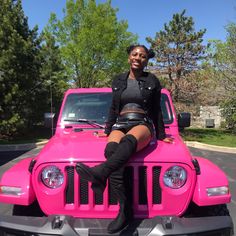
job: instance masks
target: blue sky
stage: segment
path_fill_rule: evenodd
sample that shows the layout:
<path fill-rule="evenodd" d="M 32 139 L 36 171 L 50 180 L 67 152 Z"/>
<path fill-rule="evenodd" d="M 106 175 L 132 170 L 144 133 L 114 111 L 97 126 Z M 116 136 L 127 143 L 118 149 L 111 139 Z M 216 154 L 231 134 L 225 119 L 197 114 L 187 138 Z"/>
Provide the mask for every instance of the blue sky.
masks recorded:
<path fill-rule="evenodd" d="M 139 42 L 148 46 L 145 38 L 149 36 L 153 38 L 155 37 L 156 32 L 160 31 L 163 27 L 164 23 L 168 22 L 171 20 L 174 13 L 179 13 L 184 9 L 186 9 L 186 16 L 193 16 L 196 31 L 206 28 L 207 31 L 204 37 L 204 43 L 211 39 L 219 39 L 224 41 L 226 37 L 226 32 L 224 27 L 230 22 L 236 22 L 236 0 L 112 0 L 112 6 L 119 9 L 117 15 L 119 20 L 127 20 L 129 25 L 129 31 L 136 33 L 139 37 Z M 62 9 L 65 8 L 66 0 L 42 0 L 38 1 L 28 0 L 22 0 L 23 10 L 28 18 L 28 22 L 31 28 L 38 24 L 40 32 L 47 23 L 51 12 L 55 12 L 60 19 L 63 15 Z M 107 0 L 97 0 L 97 3 L 105 2 Z"/>

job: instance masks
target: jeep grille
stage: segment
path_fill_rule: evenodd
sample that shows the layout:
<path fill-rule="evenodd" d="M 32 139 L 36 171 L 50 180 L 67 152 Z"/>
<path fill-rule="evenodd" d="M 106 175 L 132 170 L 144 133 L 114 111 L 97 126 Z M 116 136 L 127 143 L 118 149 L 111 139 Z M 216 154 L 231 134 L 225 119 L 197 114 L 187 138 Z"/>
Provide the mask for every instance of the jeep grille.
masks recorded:
<path fill-rule="evenodd" d="M 152 185 L 152 204 L 161 204 L 161 189 L 159 184 L 159 180 L 161 169 L 161 167 L 159 166 L 150 167 L 141 165 L 143 166 L 127 166 L 124 173 L 126 185 L 127 184 L 126 188 L 130 196 L 134 196 L 131 200 L 135 208 L 135 203 L 139 205 L 146 205 L 148 201 L 147 185 L 147 181 L 151 182 L 147 180 L 147 176 L 153 177 L 151 181 Z M 89 191 L 90 186 L 88 182 L 82 179 L 80 179 L 75 170 L 74 166 L 66 166 L 67 179 L 68 177 L 67 185 L 65 193 L 65 198 L 66 204 L 71 204 L 78 201 L 78 205 L 85 205 L 90 204 L 90 199 L 94 199 L 92 204 L 99 205 L 104 205 L 104 194 L 106 194 L 106 189 L 103 194 L 96 194 L 92 192 L 94 191 Z M 110 186 L 109 180 L 108 185 L 107 191 L 108 197 L 108 205 L 116 205 L 117 201 L 116 197 Z M 75 183 L 78 181 L 75 181 L 75 177 L 79 178 L 78 185 L 79 195 L 77 195 L 79 199 L 75 199 Z M 152 175 L 147 175 L 148 168 L 152 168 Z M 90 198 L 89 194 L 94 194 L 93 198 Z M 136 188 L 133 186 L 139 186 Z M 134 199 L 135 196 L 138 199 Z"/>

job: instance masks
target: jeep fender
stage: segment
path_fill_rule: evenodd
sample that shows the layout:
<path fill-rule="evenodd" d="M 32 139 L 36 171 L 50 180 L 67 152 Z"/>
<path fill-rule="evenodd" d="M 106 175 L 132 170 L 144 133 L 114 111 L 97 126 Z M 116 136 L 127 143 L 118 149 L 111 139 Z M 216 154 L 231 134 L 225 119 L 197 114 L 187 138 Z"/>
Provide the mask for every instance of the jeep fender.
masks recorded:
<path fill-rule="evenodd" d="M 214 196 L 208 196 L 207 191 L 208 188 L 221 187 L 229 187 L 228 181 L 226 176 L 224 172 L 216 165 L 208 160 L 204 158 L 199 157 L 195 157 L 193 158 L 197 159 L 200 167 L 200 173 L 201 174 L 197 175 L 197 179 L 195 189 L 193 195 L 193 202 L 200 206 L 215 205 L 229 203 L 231 199 L 231 196 L 229 192 L 227 194 Z"/>
<path fill-rule="evenodd" d="M 30 205 L 35 199 L 35 193 L 32 186 L 31 175 L 31 174 L 28 170 L 32 158 L 27 158 L 22 160 L 5 172 L 2 177 L 0 182 L 0 186 L 13 187 L 19 188 L 21 189 L 19 193 L 17 194 L 5 193 L 2 191 L 0 191 L 0 202 L 9 203 L 9 204 L 26 205 Z"/>

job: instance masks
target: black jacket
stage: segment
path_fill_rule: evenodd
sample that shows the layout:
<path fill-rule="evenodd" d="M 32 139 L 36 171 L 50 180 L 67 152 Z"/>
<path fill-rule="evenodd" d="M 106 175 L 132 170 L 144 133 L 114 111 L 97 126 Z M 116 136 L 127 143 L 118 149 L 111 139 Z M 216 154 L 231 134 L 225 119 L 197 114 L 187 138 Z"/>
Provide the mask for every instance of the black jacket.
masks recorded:
<path fill-rule="evenodd" d="M 166 136 L 165 132 L 163 119 L 160 105 L 161 91 L 161 86 L 159 81 L 156 76 L 148 72 L 144 72 L 142 77 L 137 78 L 139 86 L 143 100 L 143 107 L 145 111 L 149 118 L 151 118 L 155 127 L 157 139 L 164 139 Z M 120 106 L 120 100 L 122 92 L 126 89 L 127 85 L 127 79 L 130 72 L 126 72 L 118 75 L 113 79 L 112 86 L 113 95 L 112 102 L 109 113 L 108 120 L 106 124 L 105 133 L 108 134 L 111 132 L 112 127 L 115 123 L 118 116 L 120 112 L 121 107 Z"/>

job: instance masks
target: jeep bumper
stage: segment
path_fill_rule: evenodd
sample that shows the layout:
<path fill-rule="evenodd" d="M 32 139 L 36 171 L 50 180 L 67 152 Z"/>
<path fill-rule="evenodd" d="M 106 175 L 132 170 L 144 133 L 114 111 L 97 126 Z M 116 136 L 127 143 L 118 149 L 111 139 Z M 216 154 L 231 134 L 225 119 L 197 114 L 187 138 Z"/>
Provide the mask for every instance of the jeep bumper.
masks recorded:
<path fill-rule="evenodd" d="M 0 235 L 8 236 L 21 235 L 27 236 L 42 235 L 85 236 L 106 235 L 138 235 L 152 236 L 173 235 L 179 235 L 183 236 L 187 235 L 196 236 L 200 235 L 209 236 L 214 236 L 233 235 L 233 225 L 231 217 L 227 216 L 204 217 L 198 218 L 159 217 L 155 217 L 151 219 L 140 220 L 136 220 L 126 229 L 121 232 L 123 233 L 109 234 L 106 231 L 107 226 L 111 220 L 105 219 L 80 219 L 67 216 L 58 216 L 52 215 L 48 217 L 33 217 L 11 216 L 0 216 Z"/>

